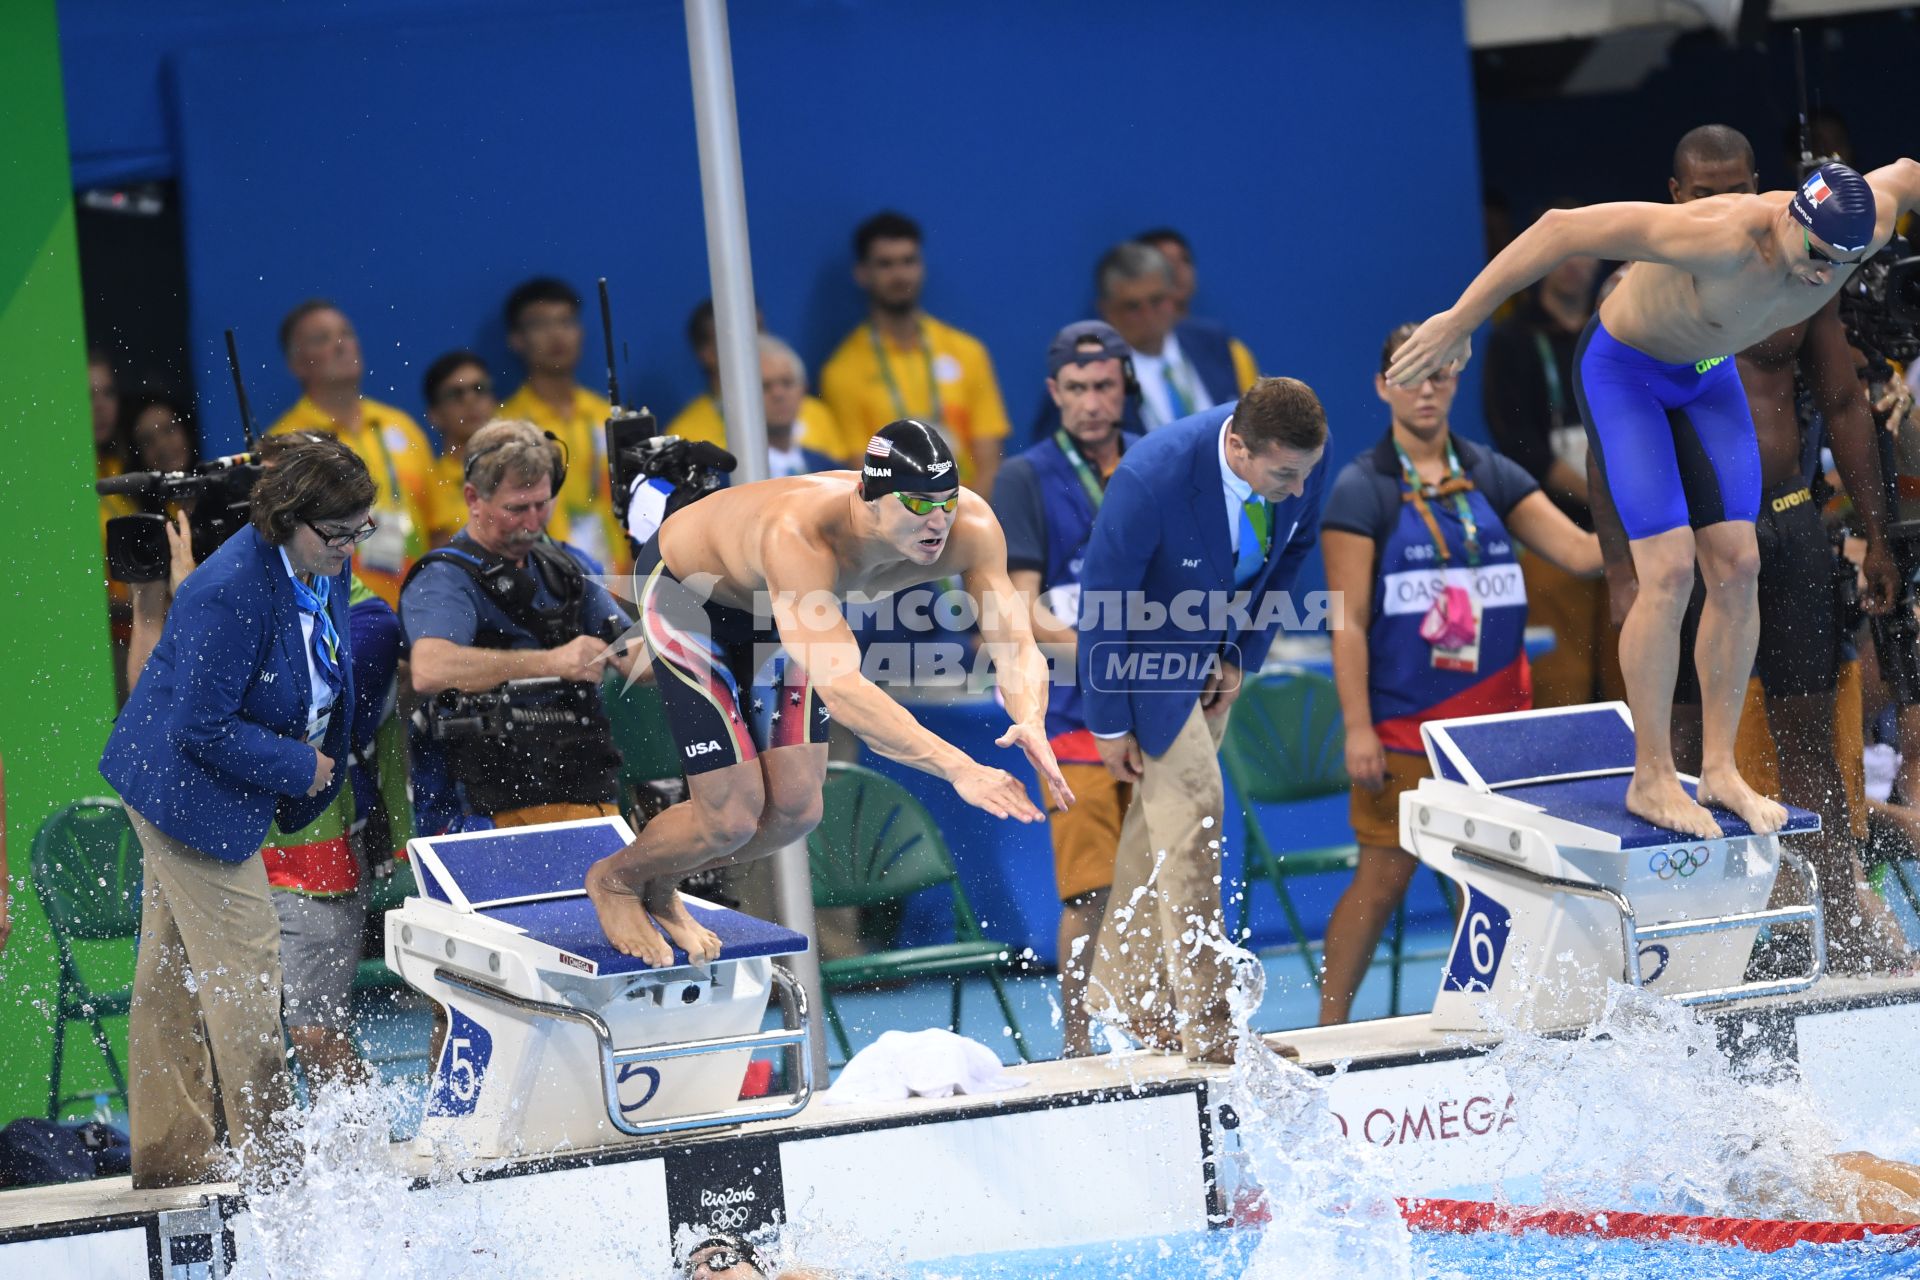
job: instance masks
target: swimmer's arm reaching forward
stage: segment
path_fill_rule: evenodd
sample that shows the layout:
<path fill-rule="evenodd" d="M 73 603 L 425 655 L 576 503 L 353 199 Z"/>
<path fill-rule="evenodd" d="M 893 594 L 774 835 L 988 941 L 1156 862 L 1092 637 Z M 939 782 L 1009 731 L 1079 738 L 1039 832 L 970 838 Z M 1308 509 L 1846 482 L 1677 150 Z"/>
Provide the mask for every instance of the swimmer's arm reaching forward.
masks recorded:
<path fill-rule="evenodd" d="M 1904 157 L 1863 175 L 1875 194 L 1876 228 L 1875 239 L 1866 252 L 1869 256 L 1888 243 L 1901 216 L 1920 209 L 1920 162 Z"/>
<path fill-rule="evenodd" d="M 906 710 L 862 674 L 860 650 L 840 610 L 835 585 L 837 564 L 832 553 L 796 521 L 775 520 L 767 527 L 759 551 L 779 637 L 790 658 L 804 668 L 831 715 L 879 754 L 946 780 L 966 801 L 995 815 L 1032 823 L 1045 818 L 1018 780 L 1007 772 L 982 765 L 919 724 Z"/>
<path fill-rule="evenodd" d="M 1005 538 L 996 520 L 955 525 L 956 553 L 963 566 L 963 586 L 977 604 L 982 641 L 994 665 L 997 685 L 1013 724 L 996 742 L 999 747 L 1019 746 L 1063 810 L 1070 807 L 1074 798 L 1055 758 L 1046 730 L 1050 667 L 1034 639 L 1025 597 L 1015 589 L 1006 567 Z"/>
<path fill-rule="evenodd" d="M 1426 320 L 1400 348 L 1385 377 L 1396 385 L 1411 386 L 1444 369 L 1462 367 L 1471 355 L 1470 335 L 1509 296 L 1533 284 L 1569 257 L 1588 256 L 1610 260 L 1657 262 L 1681 267 L 1697 274 L 1711 274 L 1736 267 L 1752 253 L 1752 239 L 1742 220 L 1727 217 L 1729 201 L 1754 197 L 1718 197 L 1678 205 L 1623 201 L 1547 212 L 1490 261 L 1452 307 Z"/>

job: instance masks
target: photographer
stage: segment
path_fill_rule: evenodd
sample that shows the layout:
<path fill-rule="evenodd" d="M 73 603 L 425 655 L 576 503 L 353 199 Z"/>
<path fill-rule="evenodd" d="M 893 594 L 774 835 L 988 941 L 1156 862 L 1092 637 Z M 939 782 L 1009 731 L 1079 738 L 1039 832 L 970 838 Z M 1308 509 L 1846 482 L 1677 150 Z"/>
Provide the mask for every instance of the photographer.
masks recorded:
<path fill-rule="evenodd" d="M 279 927 L 259 849 L 271 825 L 298 830 L 329 807 L 342 781 L 334 763 L 346 755 L 353 695 L 346 567 L 353 547 L 371 534 L 374 487 L 363 463 L 336 441 L 292 445 L 252 492 L 251 526 L 234 535 L 185 580 L 143 678 L 116 722 L 99 768 L 125 802 L 145 858 L 142 925 L 129 1028 L 129 1099 L 135 1187 L 183 1185 L 212 1180 L 221 1170 L 221 1138 L 252 1165 L 278 1163 L 286 1153 L 273 1118 L 293 1101 L 283 1048 Z"/>
<path fill-rule="evenodd" d="M 448 545 L 424 556 L 407 577 L 401 596 L 401 616 L 415 692 L 435 699 L 418 723 L 428 741 L 416 740 L 416 785 L 431 791 L 438 769 L 455 789 L 462 829 L 553 822 L 615 813 L 619 759 L 597 685 L 606 665 L 628 675 L 632 660 L 608 649 L 631 621 L 593 577 L 602 571 L 587 555 L 544 534 L 566 471 L 566 457 L 529 421 L 499 421 L 482 428 L 467 445 L 464 492 L 469 522 Z M 435 832 L 447 818 L 444 792 L 437 810 L 430 796 L 420 798 L 421 830 Z"/>

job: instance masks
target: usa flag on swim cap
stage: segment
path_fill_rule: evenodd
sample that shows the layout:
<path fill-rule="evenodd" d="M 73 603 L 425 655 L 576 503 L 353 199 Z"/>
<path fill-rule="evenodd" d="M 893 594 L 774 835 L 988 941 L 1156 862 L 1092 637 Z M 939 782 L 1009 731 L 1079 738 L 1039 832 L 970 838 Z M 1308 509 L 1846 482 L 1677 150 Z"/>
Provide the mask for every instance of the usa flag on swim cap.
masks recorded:
<path fill-rule="evenodd" d="M 892 442 L 879 434 L 871 437 L 866 449 L 866 455 L 884 458 L 890 456 L 892 451 Z"/>

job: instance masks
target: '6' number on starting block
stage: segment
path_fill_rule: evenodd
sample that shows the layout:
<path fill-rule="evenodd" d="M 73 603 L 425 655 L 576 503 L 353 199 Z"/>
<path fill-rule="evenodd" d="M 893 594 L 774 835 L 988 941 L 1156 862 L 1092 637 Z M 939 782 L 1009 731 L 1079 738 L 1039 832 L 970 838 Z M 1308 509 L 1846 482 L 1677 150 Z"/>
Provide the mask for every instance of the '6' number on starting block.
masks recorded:
<path fill-rule="evenodd" d="M 1443 990 L 1469 992 L 1489 990 L 1499 967 L 1510 932 L 1510 915 L 1507 909 L 1475 887 L 1467 886 L 1467 899 L 1443 984 Z"/>

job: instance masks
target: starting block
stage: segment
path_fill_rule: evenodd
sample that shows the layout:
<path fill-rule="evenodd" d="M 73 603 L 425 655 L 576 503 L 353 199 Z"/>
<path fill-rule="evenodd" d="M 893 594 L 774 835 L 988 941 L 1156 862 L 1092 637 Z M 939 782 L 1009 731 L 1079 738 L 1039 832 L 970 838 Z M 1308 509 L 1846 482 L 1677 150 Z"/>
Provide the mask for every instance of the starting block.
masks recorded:
<path fill-rule="evenodd" d="M 1724 836 L 1697 840 L 1655 826 L 1627 812 L 1624 795 L 1633 770 L 1634 738 L 1628 708 L 1619 702 L 1428 722 L 1421 730 L 1434 775 L 1400 798 L 1401 847 L 1461 886 L 1466 898 L 1430 1019 L 1439 1030 L 1486 1030 L 1488 1013 L 1540 1030 L 1585 1025 L 1602 1013 L 1609 978 L 1695 1004 L 1803 991 L 1824 975 L 1824 920 L 1814 873 L 1779 837 L 1819 829 L 1818 815 L 1794 808 L 1780 834 L 1757 835 L 1726 810 L 1713 810 Z M 1760 927 L 1805 924 L 1812 932 L 1812 963 L 1806 975 L 1747 983 L 1743 976 Z M 1781 861 L 1792 864 L 1804 888 L 1806 905 L 1767 909 Z"/>
<path fill-rule="evenodd" d="M 795 1115 L 812 1095 L 811 1025 L 804 990 L 771 959 L 807 949 L 804 935 L 695 899 L 686 899 L 693 915 L 722 938 L 722 955 L 708 966 L 692 966 L 677 948 L 674 967 L 656 969 L 609 946 L 583 886 L 588 867 L 633 839 L 625 820 L 611 817 L 411 840 L 407 846 L 422 893 L 386 914 L 386 963 L 408 983 L 441 1005 L 448 1027 L 430 1082 L 418 1143 L 422 1152 L 449 1141 L 471 1156 L 490 1158 L 593 1146 L 632 1137 Z M 780 1098 L 742 1102 L 739 1095 L 753 1051 L 783 1049 L 791 1090 Z M 781 1002 L 783 1030 L 760 1031 L 771 995 Z"/>

